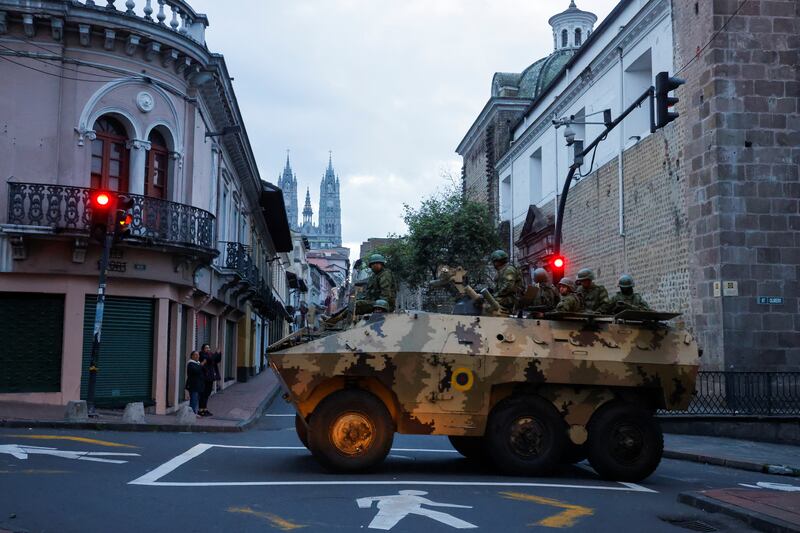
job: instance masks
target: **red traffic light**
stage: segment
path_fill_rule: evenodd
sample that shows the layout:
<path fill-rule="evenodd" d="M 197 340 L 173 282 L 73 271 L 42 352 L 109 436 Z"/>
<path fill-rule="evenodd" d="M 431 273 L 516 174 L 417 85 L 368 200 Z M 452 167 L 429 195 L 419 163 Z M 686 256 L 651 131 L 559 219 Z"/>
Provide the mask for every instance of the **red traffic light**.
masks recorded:
<path fill-rule="evenodd" d="M 558 257 L 553 260 L 553 266 L 557 268 L 562 268 L 564 265 L 564 259 L 560 257 Z"/>
<path fill-rule="evenodd" d="M 97 205 L 102 206 L 107 206 L 110 202 L 110 196 L 106 193 L 103 192 L 99 193 L 95 196 L 94 201 Z"/>

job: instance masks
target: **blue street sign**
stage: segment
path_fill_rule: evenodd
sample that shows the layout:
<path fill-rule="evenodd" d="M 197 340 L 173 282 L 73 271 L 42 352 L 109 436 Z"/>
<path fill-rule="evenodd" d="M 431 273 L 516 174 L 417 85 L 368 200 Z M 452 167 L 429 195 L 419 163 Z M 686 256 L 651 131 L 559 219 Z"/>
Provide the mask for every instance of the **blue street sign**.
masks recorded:
<path fill-rule="evenodd" d="M 776 297 L 758 296 L 757 299 L 758 304 L 767 305 L 783 305 L 784 301 L 783 297 Z"/>

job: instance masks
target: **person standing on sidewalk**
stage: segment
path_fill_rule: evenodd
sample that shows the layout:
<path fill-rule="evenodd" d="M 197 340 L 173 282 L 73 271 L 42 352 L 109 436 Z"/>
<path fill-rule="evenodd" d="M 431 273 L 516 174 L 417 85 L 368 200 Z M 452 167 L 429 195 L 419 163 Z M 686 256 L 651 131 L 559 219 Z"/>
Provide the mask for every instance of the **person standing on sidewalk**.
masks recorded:
<path fill-rule="evenodd" d="M 190 406 L 195 414 L 199 414 L 199 409 L 198 405 L 201 397 L 203 395 L 204 379 L 202 366 L 199 360 L 200 356 L 199 352 L 195 350 L 190 353 L 190 359 L 187 364 L 186 379 L 185 389 L 188 390 Z"/>
<path fill-rule="evenodd" d="M 200 360 L 202 366 L 204 382 L 204 388 L 203 393 L 200 398 L 200 405 L 199 416 L 212 416 L 213 414 L 207 409 L 208 400 L 212 392 L 214 384 L 219 378 L 219 374 L 216 361 L 215 356 L 212 352 L 209 344 L 203 344 L 201 349 Z"/>

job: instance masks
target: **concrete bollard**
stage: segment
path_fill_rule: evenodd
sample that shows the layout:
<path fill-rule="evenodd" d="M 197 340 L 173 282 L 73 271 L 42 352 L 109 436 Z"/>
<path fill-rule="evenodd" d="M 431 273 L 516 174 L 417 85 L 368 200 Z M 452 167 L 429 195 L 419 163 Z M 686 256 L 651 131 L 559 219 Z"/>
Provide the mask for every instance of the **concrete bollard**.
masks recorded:
<path fill-rule="evenodd" d="M 144 407 L 142 402 L 136 402 L 134 403 L 128 403 L 125 408 L 122 419 L 123 423 L 138 424 L 142 424 L 146 423 L 145 416 Z"/>
<path fill-rule="evenodd" d="M 78 401 L 69 401 L 66 406 L 64 418 L 68 421 L 88 421 L 88 410 L 86 401 L 82 400 Z"/>
<path fill-rule="evenodd" d="M 192 411 L 191 407 L 187 404 L 180 407 L 176 414 L 176 420 L 178 424 L 185 425 L 192 425 L 196 424 L 197 420 L 197 415 Z"/>

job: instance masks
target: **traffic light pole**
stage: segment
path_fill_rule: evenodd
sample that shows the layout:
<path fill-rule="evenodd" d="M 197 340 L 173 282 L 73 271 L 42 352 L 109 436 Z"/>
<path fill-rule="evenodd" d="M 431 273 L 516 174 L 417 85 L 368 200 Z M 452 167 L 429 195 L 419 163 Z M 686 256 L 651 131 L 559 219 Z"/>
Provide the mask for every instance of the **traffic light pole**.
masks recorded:
<path fill-rule="evenodd" d="M 607 134 L 611 131 L 646 100 L 650 99 L 650 113 L 651 133 L 655 131 L 654 112 L 654 88 L 651 86 L 617 118 L 608 124 L 602 133 L 590 144 L 580 152 L 575 154 L 574 161 L 569 167 L 569 171 L 565 180 L 559 202 L 557 214 L 554 241 L 554 255 L 557 256 L 561 255 L 561 248 L 563 221 L 567 198 L 571 183 L 577 171 L 581 166 L 583 158 L 591 152 L 600 142 L 606 138 Z"/>
<path fill-rule="evenodd" d="M 91 417 L 97 417 L 94 401 L 95 395 L 100 347 L 106 288 L 106 274 L 110 257 L 110 250 L 114 241 L 114 228 L 113 222 L 108 225 L 104 239 L 101 257 L 99 267 L 99 279 L 95 311 L 95 315 L 92 348 L 89 369 L 89 374 L 87 398 L 87 403 L 88 415 Z M 110 210 L 111 214 L 115 210 Z"/>

